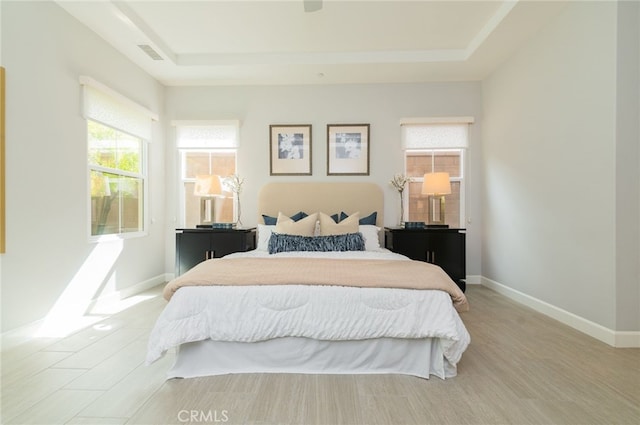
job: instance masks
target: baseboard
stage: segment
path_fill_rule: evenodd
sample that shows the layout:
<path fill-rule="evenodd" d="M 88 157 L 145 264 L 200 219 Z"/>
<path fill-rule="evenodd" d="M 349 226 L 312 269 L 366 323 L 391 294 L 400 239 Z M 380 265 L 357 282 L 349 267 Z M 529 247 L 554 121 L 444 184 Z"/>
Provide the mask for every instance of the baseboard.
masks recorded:
<path fill-rule="evenodd" d="M 615 342 L 614 347 L 621 348 L 640 348 L 640 332 L 628 331 L 619 331 L 615 333 Z"/>
<path fill-rule="evenodd" d="M 611 346 L 619 348 L 640 348 L 640 332 L 634 331 L 615 331 L 548 303 L 480 275 L 482 285 L 534 310 L 601 341 Z"/>
<path fill-rule="evenodd" d="M 482 284 L 482 276 L 478 275 L 467 275 L 465 280 L 466 284 L 471 285 L 478 285 Z"/>
<path fill-rule="evenodd" d="M 142 293 L 152 288 L 167 282 L 172 279 L 172 274 L 165 273 L 123 289 L 103 295 L 91 300 L 90 305 L 114 303 Z M 21 326 L 18 328 L 6 331 L 0 334 L 1 347 L 3 351 L 24 343 L 33 338 L 45 321 L 45 319 L 40 319 L 31 323 Z"/>

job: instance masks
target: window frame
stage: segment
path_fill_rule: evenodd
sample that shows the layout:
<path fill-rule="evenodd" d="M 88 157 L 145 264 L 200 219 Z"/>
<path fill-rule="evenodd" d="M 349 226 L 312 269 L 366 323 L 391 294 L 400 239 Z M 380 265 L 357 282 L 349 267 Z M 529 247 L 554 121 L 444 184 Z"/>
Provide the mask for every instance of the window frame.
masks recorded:
<path fill-rule="evenodd" d="M 450 176 L 450 182 L 459 182 L 460 186 L 460 198 L 459 202 L 460 206 L 458 228 L 464 228 L 464 223 L 466 223 L 466 217 L 465 213 L 466 209 L 466 169 L 467 163 L 466 158 L 467 148 L 423 148 L 419 149 L 404 149 L 404 172 L 408 177 L 408 169 L 407 164 L 409 155 L 417 153 L 432 155 L 436 152 L 460 152 L 460 176 L 456 177 Z M 407 190 L 407 196 L 403 196 L 403 210 L 405 211 L 408 219 L 410 213 L 409 206 L 410 196 Z M 420 177 L 411 177 L 411 182 L 420 183 L 424 182 L 424 176 Z M 405 221 L 405 217 L 401 217 L 401 221 Z"/>
<path fill-rule="evenodd" d="M 185 228 L 187 216 L 186 211 L 187 204 L 186 200 L 185 183 L 196 180 L 185 178 L 185 152 L 234 152 L 234 170 L 238 175 L 238 157 L 240 138 L 240 120 L 232 119 L 224 120 L 177 120 L 171 121 L 171 125 L 174 129 L 174 148 L 177 153 L 175 162 L 177 174 L 175 179 L 177 199 L 176 212 L 176 217 L 178 225 Z M 234 223 L 237 216 L 237 199 L 234 195 L 232 212 Z M 186 135 L 186 140 L 181 139 L 181 134 Z M 221 138 L 220 133 L 216 134 L 216 130 L 223 133 Z M 202 138 L 202 131 L 207 135 Z M 188 131 L 195 130 L 195 134 Z"/>
<path fill-rule="evenodd" d="M 86 179 L 87 185 L 88 214 L 87 227 L 87 232 L 89 236 L 89 242 L 103 242 L 144 237 L 148 235 L 149 219 L 149 195 L 148 172 L 148 149 L 149 141 L 137 135 L 131 134 L 118 128 L 113 127 L 91 118 L 85 118 L 86 141 L 87 175 Z M 142 229 L 134 232 L 121 232 L 96 235 L 92 234 L 92 210 L 91 187 L 91 175 L 92 171 L 114 174 L 125 177 L 138 178 L 142 180 L 142 206 L 143 210 L 140 218 L 142 219 Z M 141 144 L 140 172 L 136 173 L 93 164 L 89 161 L 89 120 L 93 122 L 139 139 Z"/>
<path fill-rule="evenodd" d="M 186 183 L 195 183 L 196 178 L 186 177 L 186 153 L 233 153 L 234 157 L 234 166 L 235 172 L 237 175 L 238 165 L 238 147 L 232 148 L 228 147 L 222 148 L 182 148 L 178 147 L 178 195 L 179 199 L 178 208 L 178 222 L 180 227 L 182 228 L 186 227 L 186 220 L 187 216 L 186 207 L 186 194 L 185 187 Z M 235 223 L 237 213 L 237 197 L 233 196 L 233 219 Z M 222 178 L 227 177 L 221 175 Z"/>

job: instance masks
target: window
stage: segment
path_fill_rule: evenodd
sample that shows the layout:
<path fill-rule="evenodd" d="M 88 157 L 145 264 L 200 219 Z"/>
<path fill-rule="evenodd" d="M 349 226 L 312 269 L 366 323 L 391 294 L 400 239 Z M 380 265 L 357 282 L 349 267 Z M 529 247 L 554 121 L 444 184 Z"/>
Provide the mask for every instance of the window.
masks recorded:
<path fill-rule="evenodd" d="M 91 236 L 140 232 L 144 231 L 144 199 L 145 177 L 142 173 L 145 155 L 145 145 L 141 139 L 93 121 L 88 120 L 88 130 L 91 206 Z"/>
<path fill-rule="evenodd" d="M 223 222 L 230 223 L 235 221 L 237 207 L 233 193 L 224 186 L 224 178 L 231 175 L 236 174 L 236 156 L 238 143 L 239 121 L 211 121 L 197 122 L 175 122 L 177 144 L 180 160 L 180 194 L 181 202 L 180 221 L 184 227 L 190 228 L 200 224 L 214 222 Z M 208 198 L 199 196 L 194 193 L 196 178 L 202 176 L 220 176 L 223 190 L 221 195 Z"/>
<path fill-rule="evenodd" d="M 468 124 L 474 120 L 470 118 L 442 119 L 435 120 L 423 119 L 405 120 L 402 124 L 402 133 L 403 147 L 405 151 L 405 174 L 412 179 L 407 186 L 408 195 L 405 200 L 405 209 L 408 213 L 407 221 L 429 222 L 438 221 L 438 217 L 429 217 L 430 202 L 432 214 L 439 214 L 440 202 L 436 199 L 422 194 L 422 186 L 425 174 L 433 172 L 449 172 L 451 187 L 451 194 L 445 196 L 445 224 L 455 228 L 464 226 L 464 211 L 465 155 L 467 144 Z"/>
<path fill-rule="evenodd" d="M 429 222 L 429 202 L 433 200 L 422 194 L 422 188 L 424 174 L 435 172 L 449 172 L 451 184 L 451 194 L 446 196 L 445 223 L 454 228 L 461 227 L 462 207 L 463 203 L 461 198 L 463 183 L 463 174 L 464 152 L 461 148 L 456 150 L 433 150 L 429 151 L 409 150 L 405 151 L 406 167 L 406 175 L 412 179 L 408 184 L 408 221 Z M 438 211 L 440 203 L 436 202 L 432 211 Z"/>
<path fill-rule="evenodd" d="M 151 112 L 98 82 L 87 77 L 80 77 L 83 94 L 83 115 L 87 121 L 87 131 L 89 182 L 90 237 L 99 239 L 105 235 L 136 236 L 144 234 L 146 227 L 147 159 L 147 143 L 151 137 L 151 119 L 157 120 L 157 116 Z"/>

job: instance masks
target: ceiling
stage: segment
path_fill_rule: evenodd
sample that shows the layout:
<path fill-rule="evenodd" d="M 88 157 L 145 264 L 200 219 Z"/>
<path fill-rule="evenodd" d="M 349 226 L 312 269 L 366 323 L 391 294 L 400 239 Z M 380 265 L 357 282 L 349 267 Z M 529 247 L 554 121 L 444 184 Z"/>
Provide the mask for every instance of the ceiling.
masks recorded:
<path fill-rule="evenodd" d="M 57 0 L 61 6 L 160 82 L 169 86 L 202 85 L 254 85 L 376 83 L 481 80 L 563 8 L 566 2 L 529 0 L 511 1 L 458 0 L 430 1 L 323 0 L 319 11 L 305 12 L 304 0 L 230 0 L 171 1 L 166 0 L 118 1 L 96 0 L 75 1 Z"/>

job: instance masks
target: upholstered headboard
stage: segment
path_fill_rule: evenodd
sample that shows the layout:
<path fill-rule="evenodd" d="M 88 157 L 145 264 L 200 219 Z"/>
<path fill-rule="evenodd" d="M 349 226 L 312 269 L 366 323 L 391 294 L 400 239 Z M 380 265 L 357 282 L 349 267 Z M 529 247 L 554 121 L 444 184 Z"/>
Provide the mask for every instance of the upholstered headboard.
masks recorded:
<path fill-rule="evenodd" d="M 297 182 L 293 183 L 267 183 L 260 190 L 258 198 L 258 223 L 263 223 L 262 214 L 277 217 L 279 211 L 290 216 L 302 210 L 307 213 L 322 212 L 330 215 L 343 211 L 348 214 L 360 212 L 361 217 L 377 212 L 377 225 L 382 227 L 384 222 L 384 194 L 380 187 L 373 183 L 348 183 L 342 182 L 338 183 L 316 182 L 302 183 Z"/>

